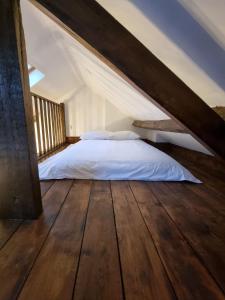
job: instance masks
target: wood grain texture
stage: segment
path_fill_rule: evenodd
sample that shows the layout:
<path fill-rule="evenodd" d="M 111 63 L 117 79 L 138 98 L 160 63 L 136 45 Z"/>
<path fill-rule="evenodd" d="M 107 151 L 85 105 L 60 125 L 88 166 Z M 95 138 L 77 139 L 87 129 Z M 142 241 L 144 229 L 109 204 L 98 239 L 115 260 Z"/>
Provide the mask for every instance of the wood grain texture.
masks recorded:
<path fill-rule="evenodd" d="M 44 107 L 44 103 L 43 99 L 39 98 L 37 99 L 39 99 L 40 111 L 41 130 L 42 144 L 42 153 L 43 155 L 46 154 L 47 150 L 46 145 L 46 139 L 45 122 Z"/>
<path fill-rule="evenodd" d="M 32 2 L 53 19 L 68 32 L 107 64 L 122 77 L 134 86 L 152 102 L 165 112 L 172 118 L 180 124 L 187 128 L 192 134 L 196 138 L 207 147 L 225 159 L 225 123 L 223 119 L 207 105 L 183 82 L 161 62 L 140 42 L 127 30 L 99 5 L 96 1 L 90 0 L 82 1 L 84 0 L 32 0 Z"/>
<path fill-rule="evenodd" d="M 40 187 L 38 175 L 36 149 L 34 137 L 33 117 L 32 104 L 29 88 L 27 64 L 24 37 L 22 25 L 20 9 L 18 0 L 12 0 L 8 1 L 0 1 L 0 45 L 1 49 L 0 54 L 0 155 L 0 163 L 1 167 L 0 186 L 1 193 L 0 204 L 0 218 L 16 218 L 21 219 L 26 218 L 30 219 L 38 217 L 42 210 Z"/>
<path fill-rule="evenodd" d="M 22 222 L 22 220 L 0 220 L 0 249 L 5 245 L 14 233 L 18 228 Z"/>
<path fill-rule="evenodd" d="M 174 288 L 178 299 L 187 300 L 199 299 L 200 300 L 205 299 L 209 300 L 214 299 L 224 299 L 223 293 L 219 290 L 217 285 L 208 272 L 208 271 L 201 263 L 196 256 L 194 252 L 182 235 L 163 207 L 148 187 L 146 183 L 140 182 L 131 182 L 131 187 L 140 209 L 158 250 L 161 258 L 172 282 Z M 157 188 L 157 183 L 155 183 L 155 184 Z"/>
<path fill-rule="evenodd" d="M 72 181 L 57 181 L 43 199 L 43 203 L 44 213 L 40 216 L 38 220 L 32 221 L 25 221 L 19 228 L 9 241 L 0 252 L 0 283 L 1 281 L 0 296 L 0 300 L 11 300 L 16 299 L 37 257 L 50 230 L 68 193 L 72 183 Z"/>
<path fill-rule="evenodd" d="M 153 192 L 157 197 L 173 220 L 179 227 L 185 237 L 195 250 L 203 263 L 214 277 L 217 283 L 223 290 L 225 293 L 225 257 L 224 255 L 225 239 L 220 236 L 225 235 L 224 226 L 224 219 L 219 218 L 215 225 L 206 213 L 202 214 L 197 210 L 197 204 L 191 206 L 191 197 L 194 196 L 189 194 L 184 190 L 180 190 L 176 187 L 172 187 L 164 183 L 159 183 L 155 185 L 148 183 L 149 186 Z"/>
<path fill-rule="evenodd" d="M 43 197 L 55 182 L 55 180 L 49 180 L 45 181 L 42 181 L 41 184 L 41 193 L 42 197 Z"/>
<path fill-rule="evenodd" d="M 204 186 L 200 185 L 187 185 L 187 188 L 193 192 L 194 194 L 198 196 L 198 199 L 200 199 L 202 203 L 202 205 L 208 209 L 216 215 L 223 216 L 225 217 L 225 204 L 224 195 L 222 195 L 217 191 L 214 190 L 207 185 L 207 183 L 205 183 Z"/>
<path fill-rule="evenodd" d="M 22 300 L 29 299 L 30 295 L 32 295 L 32 300 L 38 300 L 42 299 L 49 300 L 70 300 L 73 294 L 74 282 L 76 271 L 78 266 L 80 251 L 85 225 L 88 206 L 91 187 L 91 181 L 84 181 L 75 181 L 69 193 L 63 208 L 56 221 L 54 227 L 51 231 L 28 279 L 18 299 Z"/>
<path fill-rule="evenodd" d="M 150 299 L 154 300 L 161 299 L 176 299 L 172 287 L 165 271 L 162 265 L 150 235 L 141 216 L 136 202 L 127 182 L 117 181 L 111 182 L 112 192 L 115 214 L 116 225 L 119 242 L 119 246 L 125 293 L 125 298 L 128 300 Z"/>
<path fill-rule="evenodd" d="M 132 125 L 136 127 L 154 130 L 162 131 L 175 132 L 184 133 L 188 133 L 188 130 L 183 127 L 177 123 L 173 120 L 167 120 L 149 121 L 145 121 L 135 120 Z"/>
<path fill-rule="evenodd" d="M 61 111 L 62 127 L 62 143 L 65 143 L 66 141 L 66 128 L 65 113 L 65 107 L 64 103 L 60 103 Z"/>
<path fill-rule="evenodd" d="M 36 299 L 87 299 L 147 299 L 212 300 L 225 300 L 225 295 L 218 278 L 223 278 L 225 244 L 222 235 L 224 231 L 224 211 L 225 207 L 224 196 L 220 193 L 219 186 L 217 192 L 208 185 L 211 175 L 209 173 L 206 182 L 201 185 L 185 183 L 131 182 L 112 182 L 110 187 L 107 181 L 92 181 L 93 188 L 89 199 L 91 181 L 87 180 L 76 180 L 73 185 L 71 181 L 56 181 L 51 187 L 48 182 L 41 182 L 45 190 L 49 188 L 43 199 L 44 213 L 39 220 L 32 222 L 24 222 L 16 229 L 14 222 L 0 226 L 0 239 L 4 244 L 0 252 L 0 299 L 21 299 L 25 300 Z"/>
<path fill-rule="evenodd" d="M 116 232 L 115 228 L 110 187 L 109 183 L 104 181 L 94 181 L 91 192 L 90 205 L 87 220 L 83 245 L 81 251 L 81 255 L 75 288 L 74 296 L 74 300 L 85 299 L 104 299 L 111 300 L 123 299 L 120 269 L 116 236 Z"/>
<path fill-rule="evenodd" d="M 42 151 L 41 136 L 40 118 L 39 107 L 39 102 L 37 96 L 33 96 L 34 102 L 35 119 L 36 125 L 36 145 L 38 150 L 37 154 L 39 155 L 37 156 L 41 156 L 42 155 Z"/>

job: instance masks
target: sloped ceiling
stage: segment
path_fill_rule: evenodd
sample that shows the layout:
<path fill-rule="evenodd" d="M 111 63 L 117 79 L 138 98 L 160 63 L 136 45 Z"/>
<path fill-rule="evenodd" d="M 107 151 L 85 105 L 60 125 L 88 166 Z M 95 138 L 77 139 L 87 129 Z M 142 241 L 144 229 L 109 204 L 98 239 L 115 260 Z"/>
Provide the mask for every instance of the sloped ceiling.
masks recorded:
<path fill-rule="evenodd" d="M 125 27 L 181 79 L 210 106 L 225 105 L 225 4 L 225 0 L 153 0 L 132 0 L 128 1 L 120 0 L 96 0 L 102 6 L 116 19 Z"/>
<path fill-rule="evenodd" d="M 48 17 L 42 13 L 27 0 L 22 0 L 22 12 L 25 34 L 28 60 L 30 64 L 36 67 L 45 74 L 45 78 L 32 88 L 32 91 L 47 97 L 60 100 L 65 99 L 69 97 L 84 85 L 86 85 L 93 90 L 93 93 L 97 94 L 108 100 L 125 114 L 135 119 L 139 119 L 143 120 L 148 119 L 168 119 L 167 115 L 146 99 L 125 81 L 83 46 L 64 31 Z"/>
<path fill-rule="evenodd" d="M 223 26 L 225 18 L 225 0 L 219 0 L 213 1 L 209 0 L 188 1 L 164 0 L 151 1 L 147 0 L 135 0 L 131 1 L 121 0 L 97 0 L 107 10 L 177 75 L 201 97 L 210 106 L 225 105 L 225 59 L 224 44 L 225 26 Z M 153 120 L 169 118 L 167 116 L 147 100 L 85 48 L 73 39 L 56 24 L 37 9 L 27 0 L 22 0 L 22 11 L 27 45 L 28 61 L 44 73 L 46 77 L 33 88 L 34 91 L 48 97 L 56 99 L 66 98 L 84 85 L 91 87 L 94 93 L 104 96 L 122 111 L 134 119 Z"/>

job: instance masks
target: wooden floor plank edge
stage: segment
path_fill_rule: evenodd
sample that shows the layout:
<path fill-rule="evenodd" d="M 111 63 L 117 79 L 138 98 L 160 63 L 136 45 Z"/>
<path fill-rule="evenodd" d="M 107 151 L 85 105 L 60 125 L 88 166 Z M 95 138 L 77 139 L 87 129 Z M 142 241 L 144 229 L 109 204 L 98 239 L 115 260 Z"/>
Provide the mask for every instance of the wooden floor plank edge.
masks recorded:
<path fill-rule="evenodd" d="M 164 261 L 163 261 L 161 256 L 156 245 L 153 237 L 152 234 L 149 229 L 146 223 L 146 221 L 143 215 L 138 202 L 136 198 L 134 193 L 130 184 L 130 181 L 129 183 L 129 187 L 137 204 L 138 209 L 145 225 L 145 227 L 146 227 L 150 237 L 152 241 L 156 251 L 158 255 L 165 272 L 165 273 L 167 276 L 167 278 L 170 283 L 173 290 L 175 297 L 176 295 L 177 300 L 178 300 L 178 297 L 172 282 L 168 273 L 168 271 L 164 264 Z"/>
<path fill-rule="evenodd" d="M 121 275 L 118 253 L 116 235 L 116 230 L 114 220 L 112 199 L 109 180 L 93 180 L 90 196 L 90 203 L 87 216 L 86 225 L 83 242 L 81 249 L 81 253 L 79 267 L 77 271 L 77 275 L 73 299 L 124 299 L 122 290 Z"/>
<path fill-rule="evenodd" d="M 119 242 L 117 229 L 115 213 L 114 201 L 112 193 L 112 189 L 111 182 L 110 180 L 110 190 L 112 202 L 113 214 L 115 228 L 116 234 L 117 249 L 118 253 L 119 263 L 121 278 L 122 287 L 123 299 L 126 299 L 125 294 L 124 280 L 123 275 L 121 259 L 121 255 L 119 247 Z"/>
<path fill-rule="evenodd" d="M 93 180 L 92 179 L 91 184 L 89 197 L 87 211 L 86 213 L 84 227 L 82 237 L 80 250 L 79 255 L 77 268 L 75 274 L 74 280 L 74 284 L 73 288 L 72 295 L 71 299 L 74 299 L 75 290 L 77 281 L 78 274 L 80 265 L 81 255 L 83 247 L 84 238 L 86 229 L 87 219 L 90 205 L 91 193 L 93 184 Z"/>
<path fill-rule="evenodd" d="M 64 200 L 61 204 L 57 214 L 56 215 L 54 220 L 50 227 L 46 236 L 42 243 L 40 248 L 32 263 L 30 268 L 25 277 L 23 283 L 18 291 L 17 296 L 16 298 L 18 299 L 29 276 L 35 264 L 35 263 L 43 248 L 53 227 L 62 209 L 62 208 L 66 201 L 68 195 L 73 184 L 73 180 L 72 179 L 70 186 L 70 187 L 67 192 L 65 196 Z"/>
<path fill-rule="evenodd" d="M 53 180 L 48 183 L 50 183 L 48 187 L 46 188 L 44 188 L 44 192 L 42 192 L 42 184 L 46 183 L 48 181 L 40 181 L 42 195 L 42 199 L 44 197 L 51 188 L 56 181 L 57 180 Z"/>
<path fill-rule="evenodd" d="M 180 234 L 192 250 L 193 252 L 196 256 L 199 261 L 205 269 L 214 282 L 217 286 L 220 291 L 225 295 L 225 292 L 223 288 L 210 270 L 205 263 L 205 262 L 201 257 L 198 252 L 199 251 L 196 251 L 192 244 L 189 240 L 189 238 L 185 235 L 177 224 L 173 219 L 170 214 L 166 208 L 163 203 L 154 191 L 148 185 L 148 187 L 159 202 L 164 210 L 166 214 L 167 214 L 171 221 L 175 226 Z"/>
<path fill-rule="evenodd" d="M 4 241 L 0 247 L 0 252 L 9 241 L 19 228 L 23 222 L 23 220 L 22 220 L 18 222 L 18 224 L 15 228 L 10 234 L 6 240 Z"/>

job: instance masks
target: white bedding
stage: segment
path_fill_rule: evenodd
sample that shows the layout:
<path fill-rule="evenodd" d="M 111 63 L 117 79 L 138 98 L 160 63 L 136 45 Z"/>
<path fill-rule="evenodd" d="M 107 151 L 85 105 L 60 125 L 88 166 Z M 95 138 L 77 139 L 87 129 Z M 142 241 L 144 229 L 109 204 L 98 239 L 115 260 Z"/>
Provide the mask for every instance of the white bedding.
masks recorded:
<path fill-rule="evenodd" d="M 39 174 L 41 180 L 54 179 L 87 179 L 110 180 L 133 180 L 156 181 L 182 181 L 186 180 L 191 182 L 200 183 L 200 181 L 196 178 L 186 169 L 168 155 L 140 140 L 125 140 L 121 141 L 109 140 L 85 140 L 69 146 L 61 152 L 51 157 L 39 164 Z"/>

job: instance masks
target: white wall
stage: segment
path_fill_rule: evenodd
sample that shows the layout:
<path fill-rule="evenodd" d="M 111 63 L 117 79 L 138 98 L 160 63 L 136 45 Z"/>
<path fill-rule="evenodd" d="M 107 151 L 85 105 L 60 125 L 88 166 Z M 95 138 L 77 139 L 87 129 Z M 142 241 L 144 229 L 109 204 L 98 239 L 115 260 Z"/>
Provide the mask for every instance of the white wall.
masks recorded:
<path fill-rule="evenodd" d="M 108 130 L 112 131 L 127 130 L 132 130 L 132 127 L 133 119 L 126 115 L 115 107 L 115 106 L 108 101 L 106 99 L 105 104 L 105 129 Z"/>
<path fill-rule="evenodd" d="M 84 87 L 78 89 L 74 93 L 64 100 L 65 105 L 66 123 L 66 130 L 68 136 L 79 136 L 83 133 L 87 131 L 96 130 L 110 130 L 114 131 L 119 130 L 126 130 L 131 129 L 132 119 L 124 114 L 120 111 L 113 105 L 105 99 L 93 93 L 91 89 L 86 86 L 82 86 Z"/>
<path fill-rule="evenodd" d="M 190 149 L 208 154 L 211 153 L 191 136 L 188 134 L 167 132 L 155 131 L 140 128 L 132 127 L 133 119 L 126 115 L 110 102 L 95 93 L 88 87 L 84 85 L 76 90 L 64 100 L 65 106 L 67 133 L 68 136 L 79 136 L 86 131 L 97 130 L 109 130 L 113 131 L 122 130 L 132 130 L 138 133 L 143 138 L 148 139 L 154 142 L 166 142 L 178 145 Z"/>

